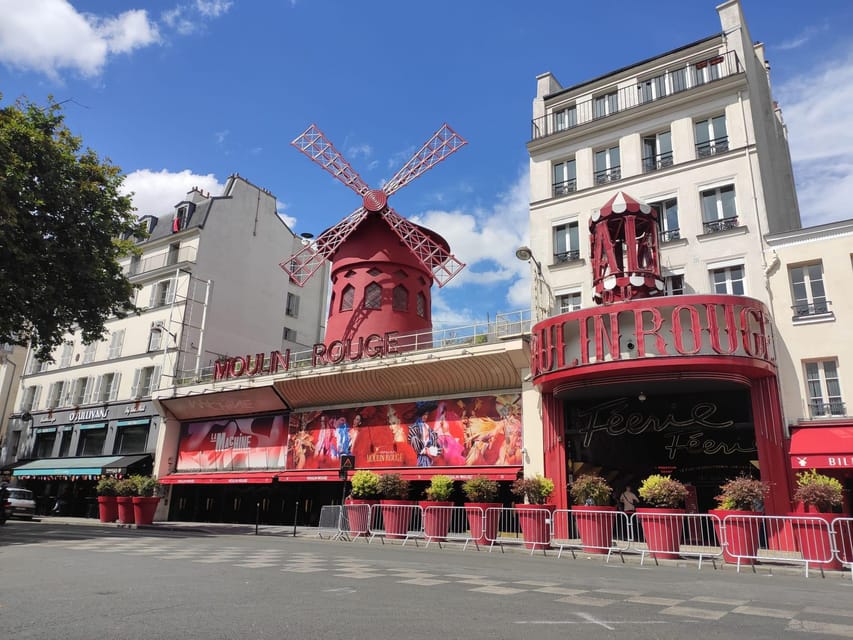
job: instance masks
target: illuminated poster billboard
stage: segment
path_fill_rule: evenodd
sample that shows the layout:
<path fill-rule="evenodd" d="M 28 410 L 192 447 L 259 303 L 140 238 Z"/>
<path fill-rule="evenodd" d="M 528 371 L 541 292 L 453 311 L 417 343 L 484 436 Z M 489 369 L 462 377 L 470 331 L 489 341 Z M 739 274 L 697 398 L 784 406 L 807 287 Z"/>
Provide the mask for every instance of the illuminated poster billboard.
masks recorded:
<path fill-rule="evenodd" d="M 176 470 L 180 472 L 191 471 L 234 471 L 284 469 L 287 444 L 287 413 L 249 418 L 224 418 L 185 424 L 179 444 Z"/>

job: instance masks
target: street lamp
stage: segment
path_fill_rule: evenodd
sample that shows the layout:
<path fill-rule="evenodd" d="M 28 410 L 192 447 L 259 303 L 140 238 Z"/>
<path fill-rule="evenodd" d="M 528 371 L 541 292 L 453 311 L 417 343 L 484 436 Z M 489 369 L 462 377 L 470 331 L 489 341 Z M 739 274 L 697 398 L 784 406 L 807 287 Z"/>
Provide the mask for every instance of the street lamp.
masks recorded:
<path fill-rule="evenodd" d="M 535 271 L 533 275 L 533 304 L 535 317 L 535 321 L 539 321 L 549 317 L 551 310 L 553 301 L 553 297 L 551 289 L 543 273 L 541 264 L 535 257 L 531 249 L 525 245 L 518 247 L 515 253 L 516 257 L 522 261 L 528 262 L 535 266 Z"/>

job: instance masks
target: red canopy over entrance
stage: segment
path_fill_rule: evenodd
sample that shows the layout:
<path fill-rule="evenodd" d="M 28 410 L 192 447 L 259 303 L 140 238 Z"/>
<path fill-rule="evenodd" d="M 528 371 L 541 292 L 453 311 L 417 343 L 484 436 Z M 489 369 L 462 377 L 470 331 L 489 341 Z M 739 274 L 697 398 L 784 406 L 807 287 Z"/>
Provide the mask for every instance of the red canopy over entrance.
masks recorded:
<path fill-rule="evenodd" d="M 820 468 L 846 468 L 853 469 L 853 426 L 841 426 L 837 427 L 812 427 L 802 428 L 793 433 L 791 441 L 790 454 L 791 467 L 799 469 Z"/>

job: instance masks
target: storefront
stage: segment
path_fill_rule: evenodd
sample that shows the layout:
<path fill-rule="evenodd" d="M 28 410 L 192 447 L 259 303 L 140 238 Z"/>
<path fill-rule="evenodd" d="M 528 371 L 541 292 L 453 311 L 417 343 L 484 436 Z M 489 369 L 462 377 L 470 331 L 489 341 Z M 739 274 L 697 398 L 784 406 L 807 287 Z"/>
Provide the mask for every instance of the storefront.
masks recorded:
<path fill-rule="evenodd" d="M 795 427 L 792 431 L 790 446 L 790 464 L 795 473 L 811 469 L 817 469 L 822 473 L 838 479 L 844 487 L 844 503 L 841 510 L 845 513 L 851 513 L 851 495 L 853 495 L 853 427 L 846 418 L 830 423 Z"/>

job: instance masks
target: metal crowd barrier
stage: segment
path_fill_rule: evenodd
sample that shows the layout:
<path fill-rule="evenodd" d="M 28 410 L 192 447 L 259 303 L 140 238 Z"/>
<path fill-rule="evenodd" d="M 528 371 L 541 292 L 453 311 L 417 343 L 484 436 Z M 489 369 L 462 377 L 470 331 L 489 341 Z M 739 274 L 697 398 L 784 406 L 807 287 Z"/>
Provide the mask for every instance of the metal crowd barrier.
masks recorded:
<path fill-rule="evenodd" d="M 553 521 L 551 546 L 558 549 L 558 559 L 562 556 L 564 549 L 568 549 L 575 558 L 577 549 L 587 553 L 604 554 L 608 563 L 614 552 L 619 553 L 623 560 L 622 554 L 628 551 L 632 540 L 631 523 L 628 514 L 612 509 L 590 508 L 558 510 L 553 513 Z"/>
<path fill-rule="evenodd" d="M 675 559 L 685 557 L 697 557 L 700 570 L 704 559 L 710 559 L 716 569 L 716 561 L 723 553 L 722 545 L 717 534 L 719 519 L 716 515 L 711 514 L 642 512 L 632 513 L 631 520 L 632 541 L 628 551 L 641 554 L 641 566 L 647 555 L 653 558 L 658 565 L 658 559 Z"/>
<path fill-rule="evenodd" d="M 836 518 L 832 523 L 831 527 L 836 546 L 836 556 L 843 568 L 851 569 L 851 579 L 853 579 L 853 518 L 847 517 L 842 518 Z"/>
<path fill-rule="evenodd" d="M 423 535 L 427 547 L 434 542 L 442 549 L 442 543 L 454 542 L 463 544 L 463 551 L 472 541 L 479 548 L 480 540 L 473 537 L 473 531 L 482 526 L 485 512 L 479 507 L 441 506 L 432 505 L 424 507 L 422 516 L 423 526 Z"/>
<path fill-rule="evenodd" d="M 541 549 L 544 556 L 551 545 L 552 511 L 546 508 L 540 508 L 535 505 L 527 505 L 523 512 L 515 508 L 491 507 L 485 510 L 485 521 L 493 523 L 493 528 L 484 532 L 485 541 L 489 544 L 490 553 L 496 544 L 504 551 L 504 545 L 523 546 L 530 550 L 530 555 L 534 554 L 537 549 Z"/>
<path fill-rule="evenodd" d="M 386 539 L 403 540 L 403 547 L 410 540 L 416 540 L 423 537 L 423 509 L 418 505 L 406 504 L 402 505 L 380 504 L 370 506 L 369 533 L 369 542 L 378 537 L 384 543 Z"/>

